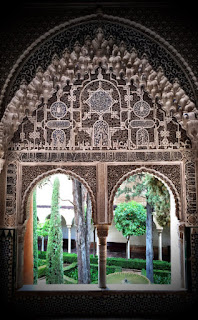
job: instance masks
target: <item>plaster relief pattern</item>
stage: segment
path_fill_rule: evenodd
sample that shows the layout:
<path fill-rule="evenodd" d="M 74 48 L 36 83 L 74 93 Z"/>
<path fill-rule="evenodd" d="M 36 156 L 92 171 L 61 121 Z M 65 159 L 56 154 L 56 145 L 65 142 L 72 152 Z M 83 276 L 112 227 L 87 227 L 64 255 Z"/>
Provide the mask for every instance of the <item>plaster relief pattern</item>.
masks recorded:
<path fill-rule="evenodd" d="M 38 127 L 34 134 L 30 133 L 28 140 L 21 131 L 20 140 L 14 148 L 42 149 L 43 143 L 38 144 L 37 139 L 49 125 L 49 118 L 50 105 L 54 103 L 64 106 L 64 111 L 60 118 L 65 122 L 61 122 L 60 126 L 64 127 L 64 131 L 56 124 L 55 132 L 44 136 L 44 144 L 45 148 L 59 147 L 57 148 L 81 149 L 88 150 L 94 146 L 91 137 L 92 133 L 90 129 L 82 129 L 82 121 L 93 122 L 95 113 L 95 121 L 102 120 L 108 123 L 111 141 L 110 148 L 136 149 L 136 145 L 148 148 L 157 148 L 156 141 L 160 148 L 170 147 L 170 129 L 166 127 L 174 122 L 171 115 L 172 113 L 180 126 L 185 129 L 193 144 L 197 142 L 197 111 L 194 103 L 187 95 L 176 79 L 171 84 L 165 75 L 161 66 L 154 70 L 145 53 L 140 56 L 134 47 L 129 52 L 123 40 L 117 45 L 113 36 L 105 38 L 103 29 L 99 28 L 95 33 L 95 37 L 86 36 L 83 45 L 76 41 L 71 51 L 66 47 L 61 58 L 55 55 L 46 70 L 38 69 L 34 78 L 28 85 L 23 82 L 13 98 L 9 103 L 2 119 L 1 130 L 4 134 L 5 138 L 0 147 L 2 158 L 6 148 L 12 137 L 24 119 L 29 128 Z M 155 120 L 155 126 L 151 121 L 147 122 L 142 121 L 142 114 L 132 107 L 139 100 L 142 108 L 149 104 L 152 111 L 149 115 Z M 141 125 L 134 141 L 130 134 L 129 122 L 134 128 L 133 115 L 140 117 L 138 127 Z M 175 141 L 171 147 L 186 146 L 186 142 L 182 140 L 182 133 L 178 127 Z M 78 97 L 78 93 L 87 89 L 88 96 L 82 100 Z M 87 110 L 82 118 L 82 105 L 87 105 Z M 79 128 L 82 132 L 81 141 L 78 141 Z M 156 114 L 156 110 L 160 110 L 164 109 L 161 115 Z M 86 89 L 86 82 L 91 84 L 92 88 Z M 150 120 L 145 118 L 147 113 L 143 112 L 144 120 Z M 123 98 L 120 110 L 117 108 Z M 118 127 L 122 132 L 117 136 Z M 128 146 L 126 141 L 127 133 L 129 139 Z M 164 133 L 156 136 L 162 129 Z M 149 101 L 144 101 L 147 94 Z M 117 89 L 118 97 L 114 97 Z M 158 120 L 160 115 L 163 120 Z M 152 135 L 152 127 L 155 133 Z M 108 110 L 111 116 L 108 117 Z M 81 110 L 79 110 L 79 102 Z M 52 129 L 52 121 L 50 125 Z M 118 144 L 119 139 L 121 144 Z"/>
<path fill-rule="evenodd" d="M 189 98 L 176 79 L 171 83 L 161 67 L 154 71 L 146 54 L 139 55 L 138 51 L 134 48 L 129 51 L 127 45 L 123 40 L 117 43 L 113 36 L 106 37 L 103 28 L 98 28 L 93 36 L 86 36 L 83 44 L 76 42 L 71 49 L 66 47 L 61 57 L 55 55 L 45 71 L 39 68 L 33 80 L 28 84 L 23 82 L 8 106 L 0 126 L 0 136 L 4 132 L 5 138 L 0 140 L 3 155 L 5 147 L 9 146 L 8 157 L 14 161 L 43 163 L 43 166 L 33 166 L 31 172 L 28 166 L 23 166 L 22 184 L 22 193 L 23 201 L 20 221 L 25 222 L 25 208 L 27 204 L 27 191 L 32 181 L 37 181 L 37 177 L 48 170 L 54 170 L 60 167 L 66 169 L 65 162 L 78 162 L 82 163 L 103 162 L 137 162 L 185 161 L 186 189 L 187 204 L 184 210 L 187 224 L 193 225 L 197 223 L 196 204 L 196 189 L 193 185 L 195 178 L 195 167 L 193 161 L 185 159 L 185 155 L 190 151 L 197 138 L 197 112 L 194 104 Z M 175 186 L 178 209 L 181 195 L 181 182 L 183 178 L 176 165 L 171 166 L 162 164 L 145 166 L 168 178 Z M 70 166 L 68 170 L 76 174 L 89 184 L 93 199 L 96 199 L 96 175 L 94 166 Z M 122 169 L 114 168 L 114 172 L 108 178 L 108 183 L 113 184 L 110 191 L 121 177 L 119 170 L 124 170 L 128 167 L 124 165 Z M 7 199 L 7 222 L 10 210 L 14 213 L 16 209 L 16 204 Z M 13 201 L 17 201 L 13 192 Z M 50 161 L 57 165 L 49 165 Z M 137 163 L 135 169 L 140 168 Z"/>

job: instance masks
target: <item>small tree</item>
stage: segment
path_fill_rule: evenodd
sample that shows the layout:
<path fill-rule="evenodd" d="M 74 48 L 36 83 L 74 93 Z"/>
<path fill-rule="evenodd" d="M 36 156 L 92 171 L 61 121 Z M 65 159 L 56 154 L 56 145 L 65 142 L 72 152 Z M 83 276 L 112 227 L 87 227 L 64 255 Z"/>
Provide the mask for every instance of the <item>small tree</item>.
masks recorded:
<path fill-rule="evenodd" d="M 140 195 L 146 198 L 147 219 L 146 224 L 146 274 L 148 279 L 153 283 L 153 233 L 152 229 L 153 219 L 153 212 L 155 211 L 156 218 L 159 224 L 162 226 L 169 224 L 170 220 L 170 198 L 169 193 L 162 181 L 153 176 L 149 174 L 140 174 L 133 176 L 133 181 L 137 182 L 133 188 L 133 192 L 131 192 L 131 196 L 135 196 Z"/>
<path fill-rule="evenodd" d="M 44 239 L 47 235 L 48 237 L 50 226 L 50 219 L 46 219 L 44 223 L 40 222 L 37 223 L 37 234 L 39 238 L 40 236 L 42 240 L 41 251 L 44 251 Z"/>
<path fill-rule="evenodd" d="M 114 220 L 115 222 L 115 226 L 117 230 L 122 232 L 123 236 L 126 237 L 127 241 L 127 249 L 128 247 L 127 253 L 128 251 L 127 257 L 129 260 L 130 256 L 130 236 L 136 236 L 143 235 L 146 231 L 146 211 L 143 206 L 143 205 L 134 201 L 130 201 L 132 202 L 118 204 L 115 210 Z"/>
<path fill-rule="evenodd" d="M 38 276 L 38 243 L 37 226 L 37 211 L 36 194 L 36 188 L 33 193 L 33 283 L 36 284 L 37 284 Z"/>
<path fill-rule="evenodd" d="M 50 228 L 49 230 L 47 250 L 47 263 L 46 282 L 49 284 L 59 284 L 63 283 L 63 257 L 62 240 L 61 217 L 59 213 L 59 193 L 60 183 L 58 178 L 55 178 L 53 185 L 52 199 L 51 206 Z"/>

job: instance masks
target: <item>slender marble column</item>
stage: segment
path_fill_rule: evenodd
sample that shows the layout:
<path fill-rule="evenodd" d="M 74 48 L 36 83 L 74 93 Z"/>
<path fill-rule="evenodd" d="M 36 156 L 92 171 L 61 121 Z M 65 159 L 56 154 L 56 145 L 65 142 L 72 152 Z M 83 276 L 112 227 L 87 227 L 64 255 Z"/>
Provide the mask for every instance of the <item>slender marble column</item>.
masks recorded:
<path fill-rule="evenodd" d="M 158 235 L 158 260 L 162 260 L 162 229 L 157 229 Z"/>
<path fill-rule="evenodd" d="M 106 267 L 107 249 L 107 244 L 106 240 L 108 235 L 108 230 L 109 226 L 107 225 L 98 225 L 97 227 L 97 231 L 99 242 L 99 247 L 98 266 L 98 282 L 99 288 L 106 288 Z"/>
<path fill-rule="evenodd" d="M 68 231 L 68 253 L 71 253 L 71 225 L 67 225 Z"/>

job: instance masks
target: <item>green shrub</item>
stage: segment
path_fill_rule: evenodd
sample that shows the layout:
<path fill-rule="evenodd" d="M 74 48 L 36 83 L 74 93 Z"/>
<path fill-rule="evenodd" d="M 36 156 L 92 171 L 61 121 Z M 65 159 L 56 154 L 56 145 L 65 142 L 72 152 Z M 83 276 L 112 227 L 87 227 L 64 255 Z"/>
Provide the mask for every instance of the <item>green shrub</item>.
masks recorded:
<path fill-rule="evenodd" d="M 77 280 L 76 280 L 65 275 L 63 276 L 64 280 L 64 284 L 77 284 Z"/>
<path fill-rule="evenodd" d="M 69 263 L 77 262 L 77 254 L 73 253 L 71 253 L 63 252 L 63 262 L 66 263 L 71 264 Z"/>
<path fill-rule="evenodd" d="M 153 270 L 154 274 L 153 273 L 154 284 L 170 284 L 171 282 L 171 272 L 167 270 Z M 141 274 L 145 276 L 146 276 L 146 270 L 144 269 L 142 269 Z"/>
<path fill-rule="evenodd" d="M 72 265 L 68 266 L 65 268 L 64 269 L 64 275 L 75 280 L 78 280 L 78 270 L 77 263 L 73 262 Z M 98 281 L 98 265 L 96 264 L 90 264 L 90 269 L 91 283 L 97 283 Z M 107 266 L 106 269 L 106 274 L 108 274 L 116 272 L 121 272 L 122 270 L 122 268 L 121 267 L 111 266 Z"/>
<path fill-rule="evenodd" d="M 167 275 L 155 274 L 154 275 L 154 284 L 171 284 L 171 273 L 167 273 Z"/>
<path fill-rule="evenodd" d="M 38 251 L 38 258 L 41 259 L 46 259 L 46 251 Z"/>
<path fill-rule="evenodd" d="M 123 268 L 134 269 L 140 269 L 138 270 L 146 269 L 146 260 L 142 259 L 130 259 L 126 260 L 125 258 L 118 258 L 110 257 L 108 258 L 107 259 L 107 266 L 118 266 Z M 171 263 L 166 261 L 154 260 L 153 261 L 153 265 L 155 270 L 171 270 Z M 63 255 L 63 259 L 64 263 L 68 263 L 69 264 L 75 262 L 77 262 L 77 254 L 74 253 L 70 254 L 64 251 Z M 93 264 L 98 264 L 98 256 L 93 257 L 93 255 L 90 255 L 90 263 Z M 38 255 L 40 259 L 46 259 L 46 252 L 43 252 L 39 251 Z"/>
<path fill-rule="evenodd" d="M 41 265 L 43 266 L 39 266 L 38 269 L 38 278 L 44 277 L 46 274 L 46 265 Z"/>
<path fill-rule="evenodd" d="M 40 259 L 39 257 L 38 262 L 38 267 L 42 266 L 46 264 L 46 259 Z"/>
<path fill-rule="evenodd" d="M 64 270 L 64 275 L 75 280 L 78 280 L 78 268 L 76 264 L 75 267 L 73 267 L 68 270 Z"/>
<path fill-rule="evenodd" d="M 64 274 L 67 275 L 68 273 L 69 272 L 77 267 L 77 262 L 73 262 L 73 263 L 65 267 L 64 268 Z"/>
<path fill-rule="evenodd" d="M 107 258 L 107 265 L 113 265 L 123 267 L 121 268 L 137 269 L 141 270 L 146 268 L 146 260 L 142 259 L 130 259 L 126 260 L 125 258 Z M 153 263 L 154 269 L 159 270 L 169 270 L 171 269 L 171 265 L 169 262 L 165 261 L 153 260 Z"/>
<path fill-rule="evenodd" d="M 166 261 L 154 260 L 153 261 L 153 266 L 155 270 L 165 270 L 170 271 L 171 269 L 171 263 Z"/>

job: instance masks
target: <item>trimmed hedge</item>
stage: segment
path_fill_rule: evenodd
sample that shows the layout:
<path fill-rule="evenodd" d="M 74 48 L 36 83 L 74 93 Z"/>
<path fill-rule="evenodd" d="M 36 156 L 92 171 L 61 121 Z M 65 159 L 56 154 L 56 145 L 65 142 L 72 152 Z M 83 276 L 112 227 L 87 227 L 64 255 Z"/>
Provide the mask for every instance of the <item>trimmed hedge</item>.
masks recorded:
<path fill-rule="evenodd" d="M 69 277 L 65 275 L 63 277 L 64 281 L 64 284 L 77 284 L 78 282 L 78 281 Z"/>
<path fill-rule="evenodd" d="M 153 273 L 154 284 L 170 284 L 171 282 L 171 272 L 167 270 L 155 270 L 154 268 Z M 144 269 L 142 269 L 141 274 L 145 276 L 146 276 L 146 270 Z"/>
<path fill-rule="evenodd" d="M 109 257 L 111 258 L 107 258 L 107 266 L 116 266 L 124 268 L 133 269 L 137 269 L 139 270 L 146 269 L 146 260 L 142 259 L 130 259 L 126 260 L 125 258 L 119 258 Z M 171 263 L 166 261 L 154 260 L 153 261 L 153 268 L 156 270 L 166 270 L 170 271 L 171 269 Z M 70 254 L 66 252 L 63 252 L 63 262 L 66 263 L 70 264 L 74 262 L 77 262 L 77 254 L 74 253 Z M 98 258 L 97 256 L 93 257 L 93 255 L 90 255 L 90 263 L 93 264 L 98 264 Z M 41 252 L 40 250 L 38 255 L 40 259 L 45 259 L 46 257 L 46 253 L 45 251 Z"/>
<path fill-rule="evenodd" d="M 64 268 L 64 274 L 67 275 L 67 273 L 71 271 L 77 267 L 77 262 L 73 262 L 73 263 L 65 267 Z"/>
<path fill-rule="evenodd" d="M 147 268 L 146 267 L 146 260 L 142 259 L 130 259 L 126 260 L 125 258 L 107 258 L 107 265 L 111 265 L 120 266 L 123 268 L 134 269 L 139 269 L 139 270 Z M 168 261 L 153 260 L 153 266 L 155 270 L 171 270 L 171 265 Z"/>
<path fill-rule="evenodd" d="M 71 279 L 74 279 L 76 282 L 78 279 L 78 270 L 77 263 L 73 262 L 70 266 L 67 266 L 64 270 L 64 275 Z M 90 264 L 90 271 L 91 279 L 91 283 L 97 283 L 98 281 L 98 264 Z M 111 266 L 107 266 L 106 269 L 106 273 L 107 275 L 113 273 L 118 272 L 122 272 L 122 268 L 121 267 Z"/>
<path fill-rule="evenodd" d="M 46 274 L 46 265 L 46 264 L 39 267 L 38 268 L 38 278 L 44 277 Z"/>
<path fill-rule="evenodd" d="M 106 274 L 109 274 L 122 271 L 122 268 L 137 269 L 141 270 L 142 275 L 146 276 L 146 261 L 142 259 L 131 259 L 127 260 L 124 258 L 107 258 Z M 78 282 L 77 255 L 76 253 L 70 254 L 63 252 L 63 259 L 64 263 L 70 264 L 64 268 L 64 284 L 75 284 Z M 154 270 L 154 284 L 171 284 L 171 263 L 164 261 L 153 260 Z M 94 257 L 90 254 L 90 259 L 91 265 L 90 263 L 91 281 L 93 283 L 98 283 L 98 256 Z M 46 263 L 45 259 L 46 255 L 46 252 L 39 252 L 39 261 L 38 274 L 38 278 L 44 277 L 46 273 Z"/>

